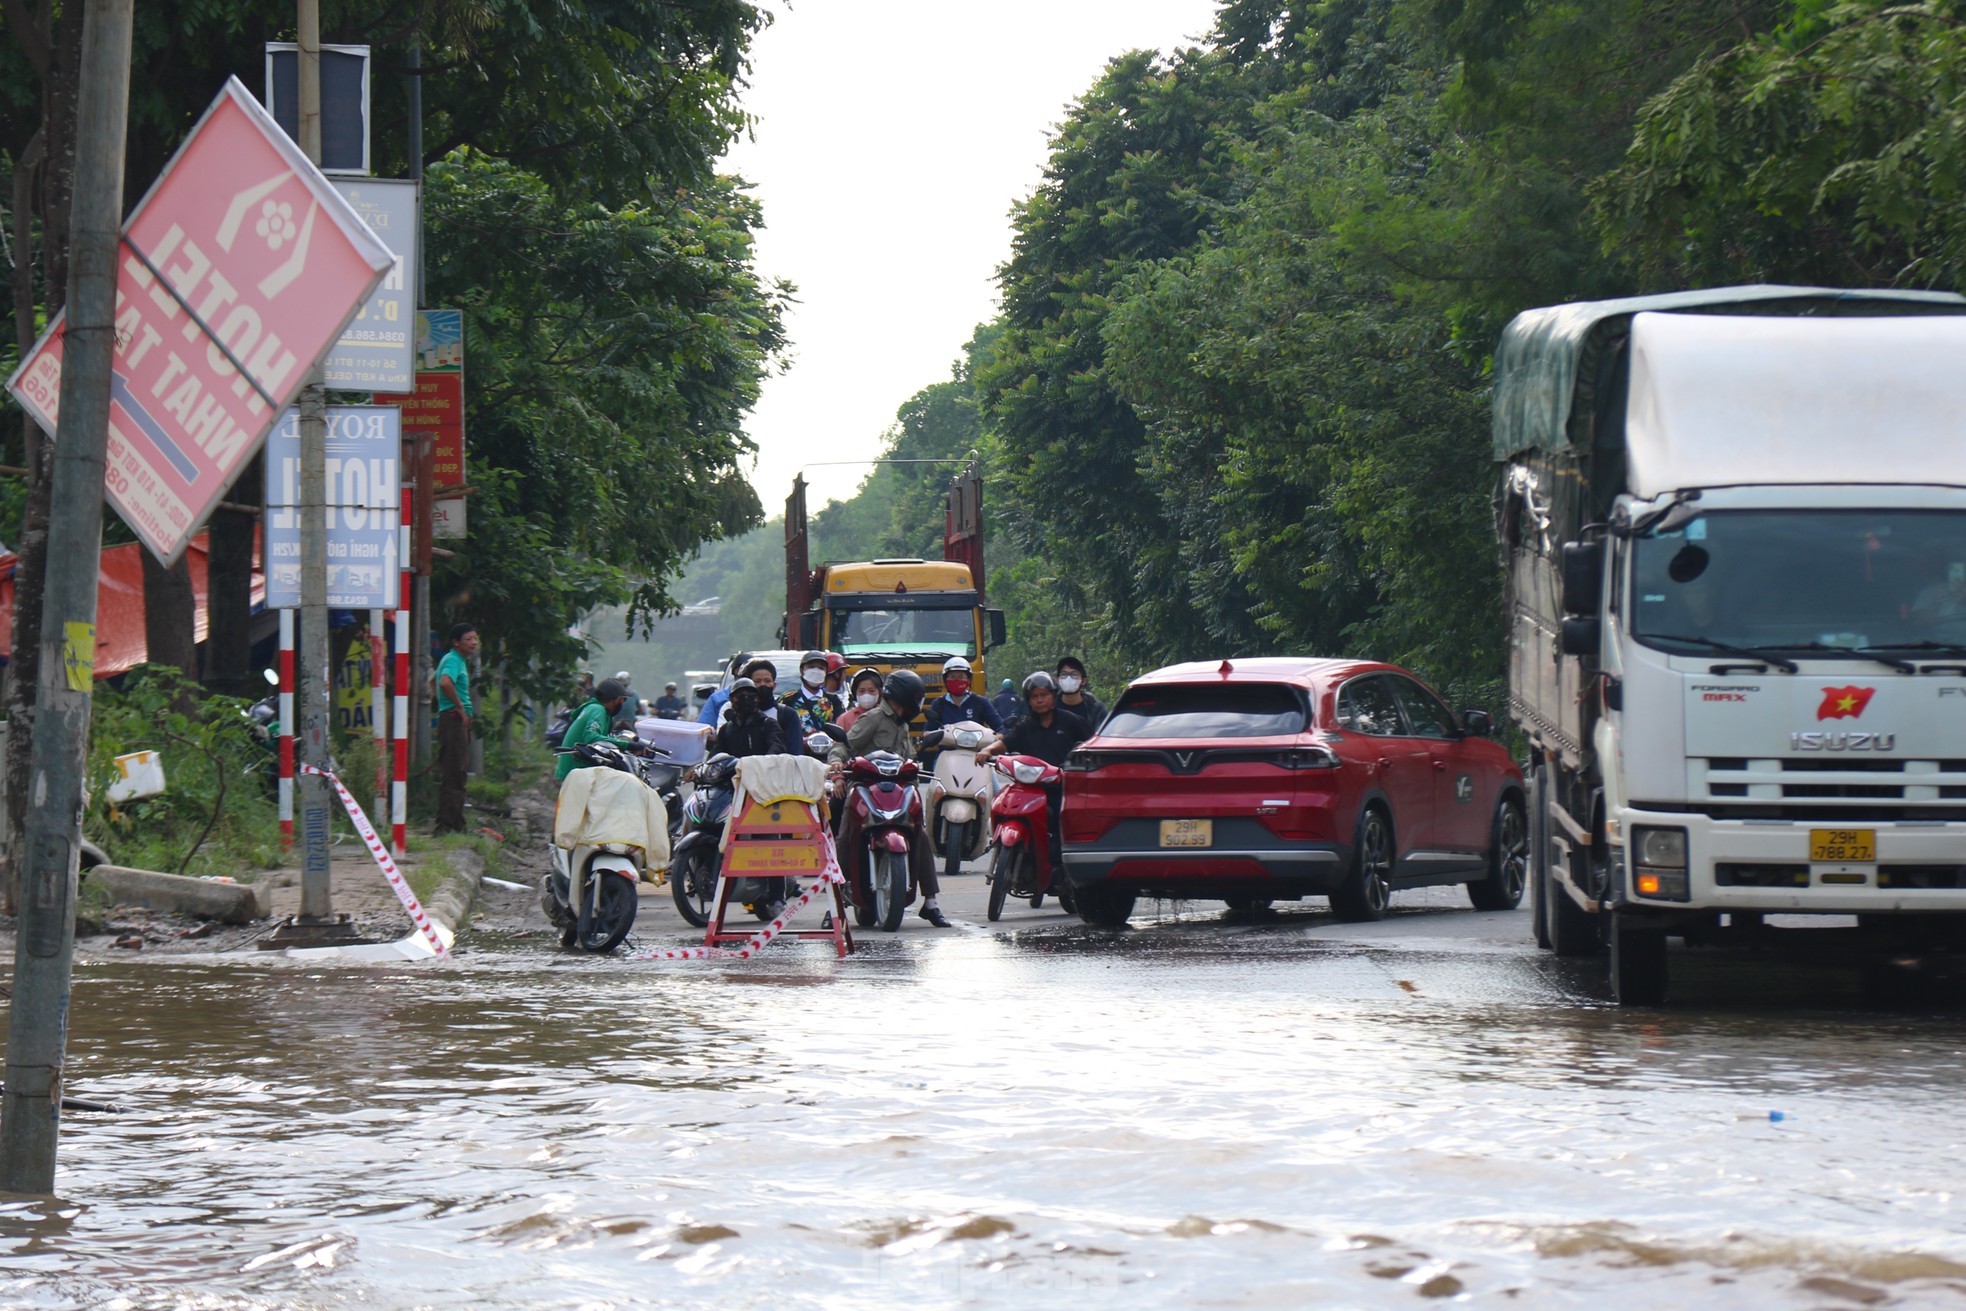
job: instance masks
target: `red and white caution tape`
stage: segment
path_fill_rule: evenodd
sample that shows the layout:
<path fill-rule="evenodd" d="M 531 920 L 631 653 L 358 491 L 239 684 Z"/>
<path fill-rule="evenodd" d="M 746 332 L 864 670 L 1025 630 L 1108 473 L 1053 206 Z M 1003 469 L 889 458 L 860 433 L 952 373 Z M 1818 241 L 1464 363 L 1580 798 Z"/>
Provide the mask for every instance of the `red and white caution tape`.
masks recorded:
<path fill-rule="evenodd" d="M 785 905 L 779 913 L 739 948 L 699 947 L 643 950 L 629 954 L 626 959 L 639 961 L 662 960 L 748 959 L 758 953 L 784 930 L 793 916 L 824 894 L 835 884 L 843 884 L 845 880 L 831 834 L 824 833 L 825 866 L 810 888 Z"/>
<path fill-rule="evenodd" d="M 334 788 L 358 832 L 364 840 L 386 879 L 402 903 L 416 927 L 421 931 L 438 959 L 447 957 L 447 948 L 437 930 L 406 881 L 362 809 L 337 776 L 328 771 L 300 763 L 296 768 L 300 773 L 315 774 L 325 777 Z"/>

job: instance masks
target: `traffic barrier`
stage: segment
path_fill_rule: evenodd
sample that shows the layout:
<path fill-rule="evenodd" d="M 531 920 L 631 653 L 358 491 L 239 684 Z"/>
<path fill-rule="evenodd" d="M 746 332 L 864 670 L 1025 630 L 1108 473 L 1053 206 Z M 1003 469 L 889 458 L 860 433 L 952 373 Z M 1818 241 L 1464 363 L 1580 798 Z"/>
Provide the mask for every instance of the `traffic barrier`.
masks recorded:
<path fill-rule="evenodd" d="M 825 865 L 811 886 L 785 906 L 779 913 L 738 948 L 704 946 L 670 949 L 650 949 L 630 953 L 625 959 L 636 961 L 675 960 L 748 959 L 757 954 L 784 931 L 792 917 L 822 895 L 831 900 L 833 888 L 845 882 L 831 835 L 827 834 L 824 841 Z M 835 914 L 844 913 L 836 908 Z"/>
<path fill-rule="evenodd" d="M 410 888 L 362 809 L 337 776 L 326 770 L 303 764 L 300 772 L 323 776 L 334 788 L 355 827 L 418 930 L 422 932 L 438 958 L 447 957 L 448 950 L 433 923 Z"/>

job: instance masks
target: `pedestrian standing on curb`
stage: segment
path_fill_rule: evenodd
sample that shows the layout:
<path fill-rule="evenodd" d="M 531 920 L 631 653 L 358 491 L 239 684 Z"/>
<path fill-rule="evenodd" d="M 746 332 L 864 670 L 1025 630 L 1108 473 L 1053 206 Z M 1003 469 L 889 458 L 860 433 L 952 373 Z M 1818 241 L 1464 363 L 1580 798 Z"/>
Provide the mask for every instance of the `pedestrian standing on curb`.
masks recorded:
<path fill-rule="evenodd" d="M 480 637 L 474 624 L 459 623 L 450 630 L 451 649 L 442 657 L 437 670 L 437 699 L 439 715 L 439 791 L 435 832 L 461 832 L 465 827 L 466 782 L 475 706 L 470 694 L 470 660 L 480 648 Z"/>

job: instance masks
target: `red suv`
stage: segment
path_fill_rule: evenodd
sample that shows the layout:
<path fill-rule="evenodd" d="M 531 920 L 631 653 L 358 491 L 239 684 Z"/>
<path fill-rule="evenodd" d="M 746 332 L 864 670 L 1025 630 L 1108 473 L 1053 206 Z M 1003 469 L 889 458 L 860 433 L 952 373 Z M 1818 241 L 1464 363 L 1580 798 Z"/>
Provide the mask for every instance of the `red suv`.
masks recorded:
<path fill-rule="evenodd" d="M 1180 899 L 1216 899 L 1241 909 L 1312 895 L 1327 895 L 1337 915 L 1357 921 L 1382 918 L 1395 889 L 1464 882 L 1477 909 L 1512 909 L 1522 897 L 1527 861 L 1523 775 L 1502 747 L 1489 739 L 1490 718 L 1479 710 L 1456 716 L 1423 682 L 1396 666 L 1360 661 L 1269 658 L 1175 665 L 1149 674 L 1128 685 L 1095 735 L 1071 754 L 1064 767 L 1063 859 L 1083 919 L 1108 926 L 1125 922 L 1139 894 Z"/>

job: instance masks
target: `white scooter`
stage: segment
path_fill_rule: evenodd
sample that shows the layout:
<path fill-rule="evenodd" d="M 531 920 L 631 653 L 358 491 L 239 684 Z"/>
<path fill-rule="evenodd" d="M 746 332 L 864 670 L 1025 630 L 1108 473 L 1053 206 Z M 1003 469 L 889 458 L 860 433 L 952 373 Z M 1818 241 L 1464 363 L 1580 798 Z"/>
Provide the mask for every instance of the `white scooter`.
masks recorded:
<path fill-rule="evenodd" d="M 930 786 L 930 835 L 935 850 L 943 854 L 945 876 L 956 876 L 963 861 L 978 857 L 987 849 L 990 833 L 991 784 L 989 767 L 976 763 L 976 753 L 996 737 L 985 725 L 967 720 L 948 727 L 943 735 Z"/>

